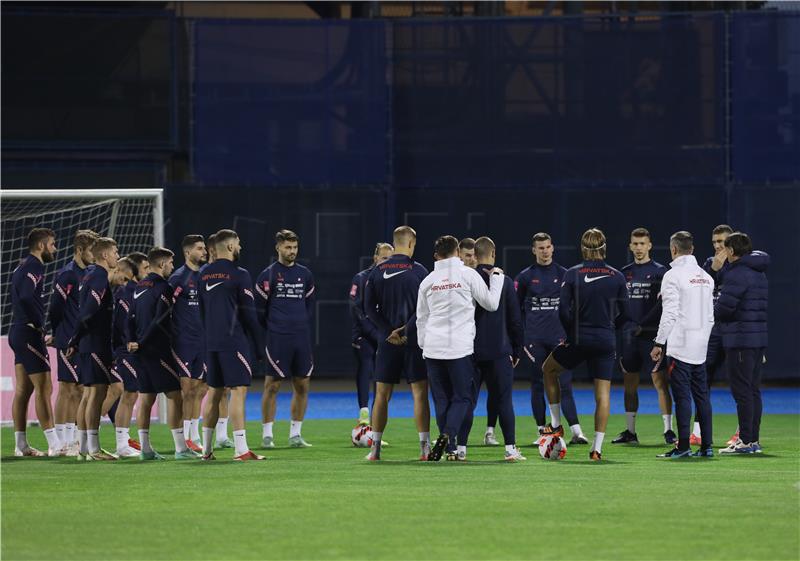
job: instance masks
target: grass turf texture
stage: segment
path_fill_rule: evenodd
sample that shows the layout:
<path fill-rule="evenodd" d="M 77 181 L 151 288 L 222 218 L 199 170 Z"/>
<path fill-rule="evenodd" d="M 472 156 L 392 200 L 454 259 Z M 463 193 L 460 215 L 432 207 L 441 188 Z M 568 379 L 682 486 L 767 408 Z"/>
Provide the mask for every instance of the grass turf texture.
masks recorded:
<path fill-rule="evenodd" d="M 13 431 L 2 429 L 2 559 L 584 559 L 797 559 L 800 552 L 800 424 L 796 415 L 765 416 L 762 435 L 764 455 L 663 461 L 654 456 L 667 449 L 661 438 L 661 418 L 651 414 L 637 419 L 641 445 L 633 448 L 608 443 L 625 424 L 621 415 L 611 418 L 602 463 L 589 463 L 587 446 L 570 446 L 564 462 L 544 462 L 530 443 L 534 427 L 529 419 L 520 418 L 518 432 L 527 462 L 508 464 L 501 461 L 503 447 L 472 446 L 466 463 L 418 463 L 417 436 L 411 419 L 391 419 L 382 463 L 363 462 L 366 450 L 349 445 L 350 421 L 307 421 L 303 435 L 315 446 L 309 450 L 282 447 L 264 452 L 271 459 L 257 463 L 232 463 L 232 450 L 218 451 L 217 462 L 181 461 L 141 462 L 137 460 L 79 463 L 73 458 L 13 459 Z M 715 416 L 715 440 L 721 445 L 736 428 L 733 414 Z M 153 443 L 162 453 L 172 450 L 171 436 L 163 425 L 152 425 Z M 285 445 L 289 423 L 276 422 L 276 443 Z M 40 429 L 29 429 L 30 444 L 46 449 Z M 260 441 L 260 424 L 248 423 L 250 444 Z M 477 418 L 471 441 L 482 439 L 484 418 Z M 114 437 L 111 428 L 104 425 L 100 441 L 110 447 Z M 584 417 L 583 427 L 592 427 L 591 418 Z"/>

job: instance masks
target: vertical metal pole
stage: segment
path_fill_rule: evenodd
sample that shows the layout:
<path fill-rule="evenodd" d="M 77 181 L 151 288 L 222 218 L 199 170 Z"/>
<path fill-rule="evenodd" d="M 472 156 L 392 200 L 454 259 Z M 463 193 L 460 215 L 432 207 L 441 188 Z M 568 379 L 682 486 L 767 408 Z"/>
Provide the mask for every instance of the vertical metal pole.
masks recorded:
<path fill-rule="evenodd" d="M 159 190 L 155 198 L 153 210 L 154 242 L 155 246 L 164 246 L 164 217 L 163 190 Z M 157 402 L 158 404 L 158 421 L 162 423 L 167 423 L 167 406 L 166 399 L 163 394 L 159 394 Z"/>

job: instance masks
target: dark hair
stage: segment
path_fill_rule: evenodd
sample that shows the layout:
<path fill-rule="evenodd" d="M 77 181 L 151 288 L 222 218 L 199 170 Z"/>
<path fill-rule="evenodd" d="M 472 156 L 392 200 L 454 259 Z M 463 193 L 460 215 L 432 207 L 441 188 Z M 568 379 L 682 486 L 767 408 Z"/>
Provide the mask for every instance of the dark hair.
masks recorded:
<path fill-rule="evenodd" d="M 28 244 L 29 250 L 34 250 L 37 244 L 50 238 L 55 238 L 55 233 L 52 229 L 46 228 L 35 228 L 30 231 L 28 238 Z"/>
<path fill-rule="evenodd" d="M 434 247 L 434 253 L 441 259 L 452 257 L 457 253 L 459 241 L 453 236 L 449 235 L 445 235 L 439 237 L 436 241 Z"/>
<path fill-rule="evenodd" d="M 233 240 L 238 239 L 238 234 L 234 230 L 230 229 L 220 229 L 215 235 L 214 242 L 215 246 L 218 246 Z"/>
<path fill-rule="evenodd" d="M 96 259 L 103 252 L 117 246 L 117 244 L 115 240 L 109 237 L 99 237 L 96 241 L 93 247 L 93 252 Z"/>
<path fill-rule="evenodd" d="M 487 236 L 483 236 L 478 238 L 475 242 L 475 247 L 476 257 L 480 259 L 481 258 L 489 257 L 496 248 L 495 244 L 492 239 Z"/>
<path fill-rule="evenodd" d="M 163 261 L 168 259 L 174 257 L 174 253 L 170 250 L 166 248 L 162 247 L 153 247 L 149 252 L 147 258 L 151 265 L 155 263 L 158 267 L 163 267 Z"/>
<path fill-rule="evenodd" d="M 651 236 L 649 231 L 645 228 L 643 227 L 639 227 L 634 229 L 631 233 L 631 237 L 647 237 L 649 241 L 650 239 L 651 241 Z"/>
<path fill-rule="evenodd" d="M 136 251 L 128 254 L 125 258 L 131 262 L 134 266 L 133 271 L 134 276 L 139 277 L 140 275 L 140 268 L 144 262 L 148 260 L 146 255 L 141 252 Z"/>
<path fill-rule="evenodd" d="M 275 240 L 277 244 L 285 242 L 298 242 L 299 240 L 297 234 L 290 230 L 286 229 L 282 229 L 275 234 Z"/>
<path fill-rule="evenodd" d="M 475 249 L 476 245 L 476 240 L 472 238 L 467 237 L 459 241 L 458 246 L 458 250 L 471 250 Z"/>
<path fill-rule="evenodd" d="M 725 234 L 731 234 L 734 232 L 733 231 L 732 227 L 726 224 L 720 224 L 713 229 L 712 234 L 712 235 Z"/>
<path fill-rule="evenodd" d="M 99 237 L 99 235 L 91 230 L 85 230 L 81 229 L 76 231 L 73 244 L 75 249 L 85 250 L 91 248 L 96 242 Z"/>
<path fill-rule="evenodd" d="M 392 245 L 388 243 L 384 242 L 378 242 L 375 247 L 374 254 L 374 255 L 378 255 L 379 254 L 381 250 L 388 249 L 391 251 L 395 251 Z"/>
<path fill-rule="evenodd" d="M 691 233 L 687 231 L 679 231 L 670 236 L 670 245 L 674 247 L 679 254 L 683 255 L 690 254 L 693 249 L 693 237 Z"/>
<path fill-rule="evenodd" d="M 732 232 L 725 241 L 724 244 L 726 248 L 732 248 L 734 256 L 741 257 L 750 253 L 751 253 L 753 248 L 751 240 L 748 235 L 742 232 Z"/>
<path fill-rule="evenodd" d="M 547 233 L 543 232 L 539 232 L 539 233 L 534 234 L 532 238 L 532 246 L 534 246 L 536 242 L 552 241 L 551 240 L 551 236 Z"/>
<path fill-rule="evenodd" d="M 184 237 L 182 241 L 181 248 L 185 251 L 189 249 L 197 243 L 201 243 L 204 242 L 204 237 L 199 234 L 189 234 Z"/>

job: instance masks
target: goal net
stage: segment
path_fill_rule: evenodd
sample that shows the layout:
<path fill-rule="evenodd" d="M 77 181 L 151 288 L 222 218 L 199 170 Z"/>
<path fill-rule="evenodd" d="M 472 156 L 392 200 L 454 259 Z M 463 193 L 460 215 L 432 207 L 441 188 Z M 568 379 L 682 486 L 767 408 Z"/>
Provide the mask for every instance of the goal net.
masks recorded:
<path fill-rule="evenodd" d="M 47 307 L 55 273 L 72 259 L 74 233 L 80 229 L 91 229 L 101 235 L 115 238 L 121 256 L 133 251 L 147 252 L 153 245 L 163 245 L 163 197 L 161 189 L 117 190 L 0 190 L 0 221 L 2 228 L 0 259 L 0 286 L 4 287 L 2 291 L 2 336 L 7 334 L 11 320 L 11 308 L 8 289 L 11 275 L 19 262 L 28 253 L 27 236 L 34 227 L 46 227 L 55 231 L 57 250 L 54 261 L 46 266 L 43 295 Z"/>

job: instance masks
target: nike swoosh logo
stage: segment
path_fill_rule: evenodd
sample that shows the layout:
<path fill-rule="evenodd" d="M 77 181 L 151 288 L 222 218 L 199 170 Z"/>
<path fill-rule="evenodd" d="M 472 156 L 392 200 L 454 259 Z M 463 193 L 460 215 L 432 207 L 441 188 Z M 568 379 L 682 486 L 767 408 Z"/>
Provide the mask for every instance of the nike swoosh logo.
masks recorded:
<path fill-rule="evenodd" d="M 211 285 L 213 284 L 206 285 L 206 290 L 209 291 L 224 283 L 222 282 L 218 282 L 218 283 Z"/>
<path fill-rule="evenodd" d="M 391 274 L 386 271 L 383 272 L 383 277 L 384 279 L 388 279 L 397 275 L 407 272 L 407 269 L 400 271 Z"/>
<path fill-rule="evenodd" d="M 137 299 L 147 291 L 147 289 L 137 293 L 134 293 L 134 299 Z"/>
<path fill-rule="evenodd" d="M 611 276 L 609 275 L 603 275 L 605 276 L 591 277 L 593 278 L 588 277 L 584 277 L 584 280 L 586 283 L 590 283 L 600 279 L 607 278 Z"/>

